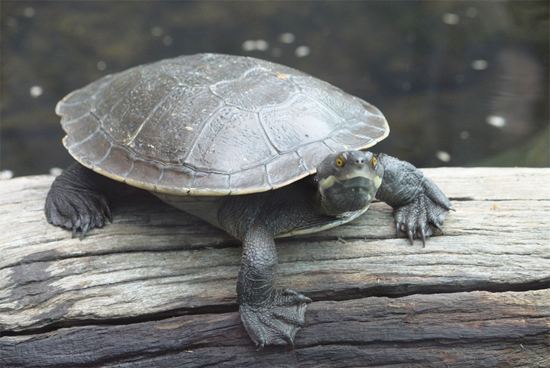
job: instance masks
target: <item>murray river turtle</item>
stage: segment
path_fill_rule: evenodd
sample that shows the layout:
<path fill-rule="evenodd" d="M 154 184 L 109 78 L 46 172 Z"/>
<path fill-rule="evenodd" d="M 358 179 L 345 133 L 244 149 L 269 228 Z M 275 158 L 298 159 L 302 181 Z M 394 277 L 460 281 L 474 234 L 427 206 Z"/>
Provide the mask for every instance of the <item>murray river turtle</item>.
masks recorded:
<path fill-rule="evenodd" d="M 55 179 L 46 198 L 45 212 L 48 222 L 84 234 L 91 229 L 102 226 L 110 217 L 109 196 L 114 180 L 150 191 L 167 203 L 201 218 L 242 241 L 243 251 L 237 286 L 237 294 L 241 318 L 249 335 L 258 346 L 293 343 L 296 332 L 303 325 L 306 306 L 310 299 L 294 290 L 273 288 L 278 256 L 273 238 L 320 231 L 345 223 L 364 213 L 375 197 L 393 207 L 397 232 L 405 232 L 412 243 L 415 237 L 425 240 L 432 232 L 432 227 L 439 228 L 452 204 L 438 187 L 411 164 L 381 153 L 375 154 L 364 150 L 388 136 L 389 128 L 383 114 L 374 106 L 327 83 L 288 67 L 254 58 L 214 54 L 198 54 L 159 61 L 104 77 L 66 96 L 55 108 L 66 134 L 63 143 L 76 162 Z"/>

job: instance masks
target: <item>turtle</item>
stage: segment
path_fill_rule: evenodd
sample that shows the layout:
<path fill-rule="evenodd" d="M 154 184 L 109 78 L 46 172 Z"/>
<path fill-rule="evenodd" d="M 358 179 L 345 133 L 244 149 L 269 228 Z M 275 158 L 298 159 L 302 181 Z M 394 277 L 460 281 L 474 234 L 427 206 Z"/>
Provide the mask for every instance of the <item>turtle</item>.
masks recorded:
<path fill-rule="evenodd" d="M 413 165 L 384 153 L 374 153 L 368 149 L 389 135 L 388 122 L 380 110 L 371 104 L 319 79 L 290 67 L 251 57 L 210 53 L 176 57 L 134 67 L 99 79 L 67 95 L 55 107 L 65 134 L 63 144 L 75 161 L 53 180 L 45 201 L 45 215 L 49 223 L 71 230 L 82 238 L 89 230 L 102 227 L 111 220 L 111 191 L 117 182 L 149 191 L 165 202 L 222 229 L 242 243 L 242 257 L 236 285 L 240 317 L 249 336 L 259 348 L 269 345 L 293 345 L 297 331 L 305 325 L 305 314 L 310 298 L 290 288 L 274 287 L 277 265 L 276 238 L 322 231 L 351 221 L 364 213 L 375 198 L 392 206 L 397 235 L 405 234 L 412 245 L 416 238 L 423 243 L 441 227 L 452 205 L 440 188 Z"/>

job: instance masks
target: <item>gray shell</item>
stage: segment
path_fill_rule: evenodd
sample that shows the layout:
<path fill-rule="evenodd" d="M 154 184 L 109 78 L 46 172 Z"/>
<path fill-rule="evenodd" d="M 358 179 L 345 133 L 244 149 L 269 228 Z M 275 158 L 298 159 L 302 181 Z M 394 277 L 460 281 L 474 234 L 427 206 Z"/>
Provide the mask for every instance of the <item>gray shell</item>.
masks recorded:
<path fill-rule="evenodd" d="M 77 161 L 99 173 L 140 188 L 171 194 L 214 195 L 241 194 L 265 191 L 283 186 L 315 172 L 318 164 L 330 153 L 343 150 L 367 148 L 386 137 L 389 131 L 386 119 L 377 108 L 327 83 L 291 68 L 254 58 L 214 54 L 198 54 L 170 59 L 135 67 L 116 74 L 106 76 L 68 95 L 57 104 L 56 113 L 62 117 L 61 124 L 67 134 L 63 141 L 66 148 Z"/>

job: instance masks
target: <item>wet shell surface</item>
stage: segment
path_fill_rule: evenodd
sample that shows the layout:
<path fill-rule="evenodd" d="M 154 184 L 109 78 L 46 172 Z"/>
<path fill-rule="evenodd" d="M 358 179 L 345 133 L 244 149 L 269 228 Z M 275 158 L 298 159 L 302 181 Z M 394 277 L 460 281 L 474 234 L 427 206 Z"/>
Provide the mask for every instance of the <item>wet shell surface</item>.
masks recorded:
<path fill-rule="evenodd" d="M 63 144 L 77 161 L 99 173 L 137 187 L 163 193 L 187 195 L 237 195 L 264 191 L 281 187 L 314 173 L 318 164 L 330 153 L 344 150 L 368 148 L 388 135 L 389 129 L 386 119 L 376 107 L 327 83 L 289 67 L 249 57 L 214 54 L 198 54 L 179 57 L 139 66 L 105 77 L 69 94 L 58 103 L 56 110 L 66 134 Z"/>

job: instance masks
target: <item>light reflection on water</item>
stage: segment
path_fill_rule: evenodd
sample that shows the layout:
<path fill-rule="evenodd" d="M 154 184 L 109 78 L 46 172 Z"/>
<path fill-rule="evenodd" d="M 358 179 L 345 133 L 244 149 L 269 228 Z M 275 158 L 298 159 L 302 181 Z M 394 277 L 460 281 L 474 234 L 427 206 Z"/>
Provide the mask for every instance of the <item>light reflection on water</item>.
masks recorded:
<path fill-rule="evenodd" d="M 378 106 L 388 118 L 393 133 L 375 148 L 408 160 L 419 166 L 517 165 L 550 166 L 548 115 L 548 3 L 544 1 L 477 1 L 262 2 L 107 2 L 85 1 L 77 2 L 3 1 L 1 15 L 3 51 L 1 97 L 0 176 L 48 173 L 51 168 L 64 167 L 71 161 L 59 142 L 62 136 L 58 118 L 53 112 L 56 102 L 67 93 L 105 75 L 139 64 L 173 56 L 203 52 L 219 52 L 254 56 L 292 66 L 325 80 Z"/>

